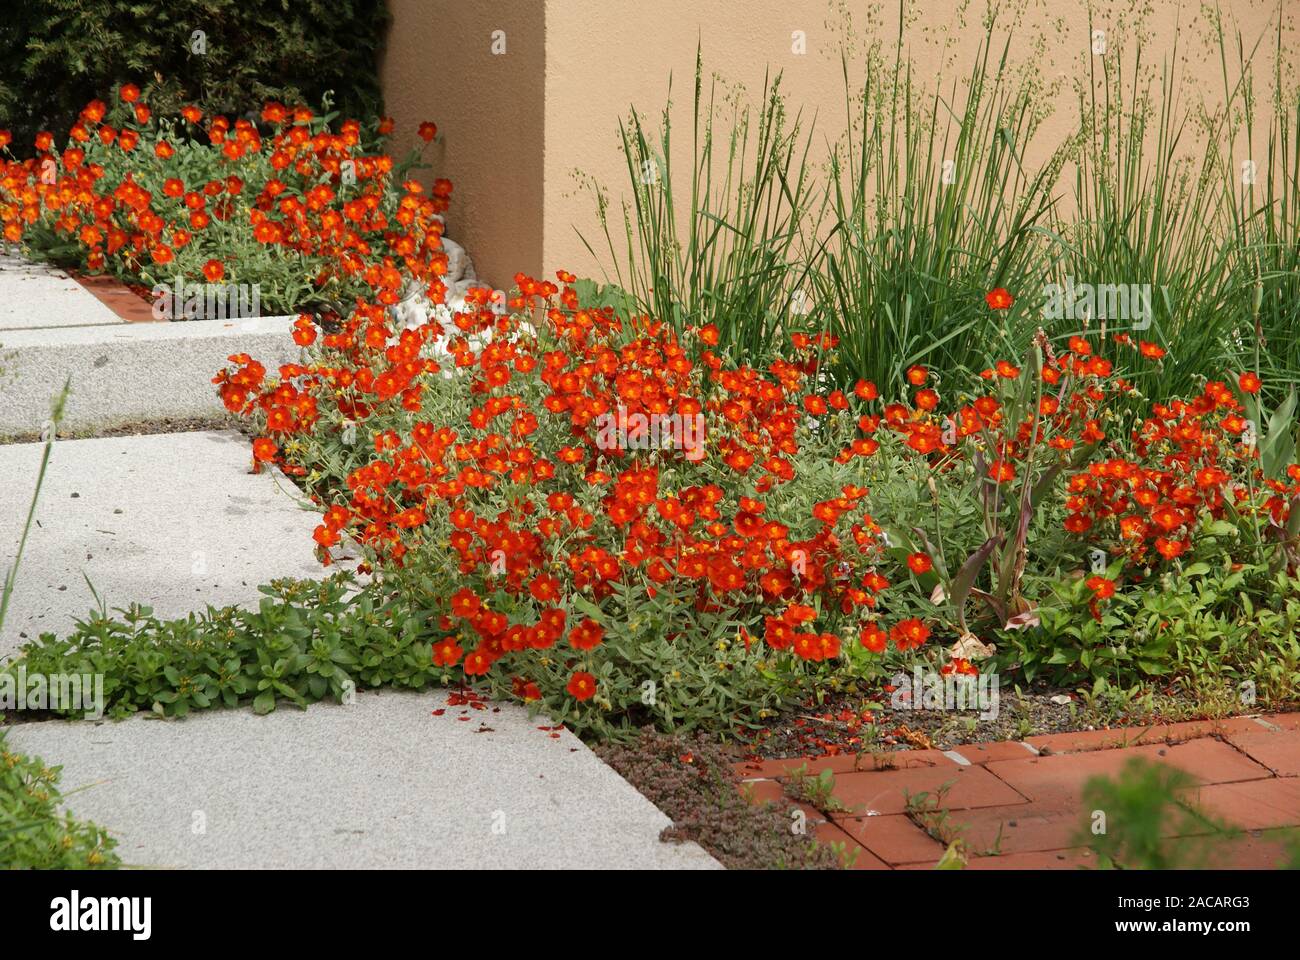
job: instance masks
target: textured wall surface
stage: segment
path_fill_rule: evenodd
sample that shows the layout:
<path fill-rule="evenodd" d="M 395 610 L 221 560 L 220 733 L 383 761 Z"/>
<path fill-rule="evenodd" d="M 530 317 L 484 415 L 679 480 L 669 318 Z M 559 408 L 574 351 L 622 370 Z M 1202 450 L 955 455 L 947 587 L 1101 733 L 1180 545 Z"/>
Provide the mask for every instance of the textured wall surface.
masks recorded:
<path fill-rule="evenodd" d="M 507 285 L 514 273 L 541 271 L 544 132 L 544 0 L 498 0 L 467 2 L 447 0 L 389 0 L 393 18 L 380 67 L 387 112 L 396 119 L 398 156 L 419 142 L 415 130 L 424 119 L 437 123 L 440 137 L 425 153 L 433 168 L 419 173 L 422 180 L 444 175 L 455 183 L 447 233 L 467 249 L 481 278 Z M 493 31 L 505 31 L 505 53 L 493 53 Z"/>
<path fill-rule="evenodd" d="M 816 123 L 812 155 L 818 162 L 845 128 L 845 96 L 840 54 L 848 9 L 852 25 L 849 41 L 857 63 L 872 43 L 882 43 L 890 57 L 899 28 L 898 3 L 825 0 L 581 0 L 390 0 L 394 18 L 383 75 L 390 111 L 411 129 L 426 114 L 438 121 L 447 138 L 445 175 L 456 181 L 451 234 L 466 244 L 481 276 L 503 285 L 517 269 L 600 273 L 577 234 L 585 235 L 607 263 L 590 193 L 578 187 L 578 170 L 606 187 L 617 210 L 627 176 L 618 140 L 618 123 L 632 108 L 656 123 L 673 77 L 675 165 L 688 168 L 693 74 L 697 44 L 703 49 L 705 74 L 756 100 L 766 75 L 781 72 L 790 107 Z M 1011 33 L 1009 71 L 1038 56 L 1033 76 L 1044 85 L 1044 121 L 1025 162 L 1031 167 L 1078 128 L 1078 82 L 1091 66 L 1092 29 L 1105 29 L 1112 50 L 1142 40 L 1143 60 L 1156 95 L 1165 63 L 1182 78 L 1180 107 L 1191 109 L 1199 98 L 1223 102 L 1224 75 L 1199 3 L 1194 0 L 1098 0 L 1090 23 L 1086 5 L 1072 0 L 996 0 L 999 40 Z M 932 88 L 940 76 L 946 91 L 965 74 L 984 35 L 982 2 L 912 0 L 904 39 L 919 83 Z M 1236 0 L 1223 6 L 1227 31 L 1241 30 L 1247 54 L 1257 41 L 1260 88 L 1271 70 L 1279 10 L 1284 24 L 1284 47 L 1295 49 L 1295 0 Z M 1180 144 L 1192 152 L 1205 142 L 1205 132 L 1189 121 Z M 500 28 L 508 33 L 507 55 L 490 55 L 491 32 Z M 1064 170 L 1061 193 L 1068 194 L 1073 171 Z M 795 52 L 794 31 L 802 31 L 804 53 Z M 1252 153 L 1246 145 L 1233 145 L 1234 156 Z"/>

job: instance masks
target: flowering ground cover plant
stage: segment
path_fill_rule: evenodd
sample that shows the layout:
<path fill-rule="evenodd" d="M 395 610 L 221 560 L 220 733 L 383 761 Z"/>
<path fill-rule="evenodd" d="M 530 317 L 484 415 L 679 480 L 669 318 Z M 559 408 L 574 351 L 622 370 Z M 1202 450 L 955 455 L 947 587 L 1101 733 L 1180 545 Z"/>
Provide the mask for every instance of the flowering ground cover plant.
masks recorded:
<path fill-rule="evenodd" d="M 1197 399 L 1160 406 L 1128 435 L 1132 388 L 1102 349 L 1137 363 L 1160 363 L 1160 349 L 1128 338 L 1073 337 L 1060 353 L 1041 335 L 1020 365 L 1002 360 L 964 385 L 917 366 L 907 371 L 908 392 L 892 400 L 863 380 L 849 393 L 831 388 L 821 368 L 837 344 L 831 334 L 795 333 L 786 354 L 759 368 L 731 355 L 712 326 L 685 329 L 582 305 L 571 275 L 559 273 L 559 284 L 518 276 L 518 294 L 500 311 L 479 290 L 453 319 L 400 330 L 381 304 L 363 304 L 335 331 L 322 333 L 302 362 L 271 373 L 245 355 L 215 378 L 228 409 L 256 418 L 255 461 L 278 463 L 312 490 L 324 515 L 315 536 L 324 563 L 345 540 L 360 547 L 383 589 L 404 597 L 445 681 L 479 681 L 543 707 L 559 720 L 608 732 L 648 721 L 667 727 L 735 728 L 759 722 L 796 693 L 841 675 L 878 676 L 887 662 L 922 657 L 945 672 L 976 673 L 988 639 L 1042 629 L 1039 604 L 1061 580 L 1083 579 L 1095 619 L 1118 586 L 1181 563 L 1182 545 L 1231 523 L 1242 531 L 1233 550 L 1267 554 L 1293 571 L 1296 469 L 1265 477 L 1247 408 L 1254 375 L 1242 376 L 1238 393 L 1212 382 Z M 639 442 L 655 423 L 704 417 L 703 454 L 672 445 L 673 431 L 658 432 L 659 444 Z M 609 443 L 609 418 L 635 427 Z"/>
<path fill-rule="evenodd" d="M 818 363 L 818 350 L 804 337 L 794 358 L 763 371 L 729 362 L 717 353 L 717 331 L 705 328 L 680 339 L 666 324 L 620 320 L 609 310 L 581 309 L 566 274 L 564 287 L 520 277 L 520 293 L 503 317 L 476 295 L 449 338 L 437 322 L 403 331 L 389 342 L 384 310 L 359 309 L 337 333 L 324 334 L 315 362 L 271 377 L 248 356 L 217 378 L 230 409 L 263 417 L 267 434 L 253 443 L 258 460 L 279 460 L 321 497 L 325 515 L 315 534 L 324 558 L 346 536 L 366 549 L 369 564 L 429 615 L 433 659 L 450 677 L 483 677 L 529 701 L 543 700 L 557 718 L 599 709 L 671 726 L 752 721 L 779 701 L 783 687 L 801 682 L 794 663 L 830 660 L 871 596 L 835 572 L 854 551 L 853 532 L 869 540 L 852 455 L 843 456 L 854 425 L 839 417 L 831 430 L 811 431 L 803 392 Z M 619 410 L 626 420 L 705 417 L 717 424 L 699 451 L 602 445 L 603 419 Z M 819 474 L 792 485 L 801 461 L 816 463 Z M 850 402 L 838 394 L 831 402 L 844 411 Z"/>
<path fill-rule="evenodd" d="M 256 284 L 264 312 L 293 313 L 300 306 L 348 313 L 359 296 L 382 303 L 396 303 L 409 280 L 418 281 L 438 300 L 447 258 L 440 244 L 451 184 L 438 179 L 430 191 L 407 175 L 419 162 L 418 152 L 400 162 L 383 151 L 392 119 L 341 120 L 331 111 L 319 116 L 306 107 L 266 103 L 258 121 L 206 115 L 198 105 L 185 106 L 177 117 L 160 117 L 144 102 L 136 85 L 123 83 L 112 102 L 90 101 L 60 150 L 51 131 L 37 134 L 34 155 L 21 160 L 0 157 L 0 217 L 5 241 L 23 244 L 29 254 L 150 286 L 158 284 Z M 426 143 L 436 135 L 434 124 L 424 123 L 419 132 Z M 0 147 L 9 155 L 11 134 L 0 129 Z"/>
<path fill-rule="evenodd" d="M 563 271 L 554 283 L 521 276 L 509 301 L 472 289 L 461 308 L 406 326 L 392 308 L 412 285 L 443 301 L 442 217 L 451 186 L 439 180 L 430 195 L 380 148 L 387 121 L 362 124 L 269 103 L 259 123 L 205 117 L 197 107 L 160 121 L 128 83 L 110 107 L 92 101 L 62 152 L 42 133 L 35 158 L 0 165 L 0 216 L 6 239 L 148 283 L 180 276 L 269 284 L 283 303 L 304 306 L 293 333 L 303 358 L 273 371 L 244 354 L 214 378 L 227 409 L 254 421 L 254 464 L 275 463 L 305 486 L 323 514 L 314 539 L 326 565 L 348 548 L 361 551 L 367 612 L 401 637 L 402 682 L 478 683 L 533 704 L 577 729 L 617 735 L 640 725 L 727 730 L 757 725 L 794 699 L 921 662 L 946 675 L 1008 670 L 1070 683 L 1203 670 L 1211 641 L 1227 636 L 1234 664 L 1267 665 L 1266 694 L 1284 696 L 1298 678 L 1293 595 L 1300 544 L 1300 469 L 1295 462 L 1294 397 L 1266 411 L 1257 373 L 1203 383 L 1194 396 L 1149 405 L 1132 384 L 1160 378 L 1166 348 L 1102 329 L 1053 340 L 1039 330 L 1025 355 L 970 375 L 911 364 L 885 386 L 845 379 L 835 334 L 816 329 L 789 333 L 775 352 L 752 358 L 713 325 L 642 317 Z M 255 674 L 258 710 L 337 693 L 351 677 L 388 678 L 383 654 L 347 655 L 298 682 L 297 653 L 274 678 Z M 999 286 L 979 308 L 1001 319 L 1018 298 Z M 1272 619 L 1251 616 L 1262 599 Z"/>

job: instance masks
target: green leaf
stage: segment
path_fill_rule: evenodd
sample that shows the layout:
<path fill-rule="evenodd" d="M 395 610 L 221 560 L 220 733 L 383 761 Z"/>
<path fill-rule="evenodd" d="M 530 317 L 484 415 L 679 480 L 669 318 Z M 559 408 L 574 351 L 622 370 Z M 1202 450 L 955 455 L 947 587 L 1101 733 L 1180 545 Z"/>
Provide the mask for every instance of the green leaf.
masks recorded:
<path fill-rule="evenodd" d="M 1003 535 L 999 533 L 984 542 L 978 549 L 967 558 L 952 581 L 951 587 L 952 593 L 951 600 L 958 619 L 964 629 L 966 629 L 964 606 L 967 599 L 981 570 L 992 553 L 1003 540 Z"/>
<path fill-rule="evenodd" d="M 601 609 L 579 594 L 575 593 L 571 595 L 571 599 L 574 606 L 583 613 L 599 624 L 605 625 L 606 619 Z"/>

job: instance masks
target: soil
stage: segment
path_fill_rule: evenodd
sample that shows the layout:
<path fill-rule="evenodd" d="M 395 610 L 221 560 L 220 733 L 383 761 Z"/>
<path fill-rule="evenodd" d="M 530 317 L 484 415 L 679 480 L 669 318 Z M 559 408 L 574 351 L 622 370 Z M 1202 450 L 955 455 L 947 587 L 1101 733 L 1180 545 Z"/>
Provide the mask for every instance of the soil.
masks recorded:
<path fill-rule="evenodd" d="M 812 833 L 792 829 L 794 806 L 787 798 L 765 803 L 753 803 L 743 795 L 727 754 L 706 735 L 668 735 L 645 728 L 634 742 L 595 744 L 595 753 L 674 822 L 660 834 L 663 842 L 695 841 L 729 869 L 838 869 L 845 866 L 832 848 L 815 842 Z"/>
<path fill-rule="evenodd" d="M 767 759 L 915 749 L 953 749 L 965 744 L 1025 739 L 1030 736 L 1101 729 L 1126 725 L 1206 719 L 1209 713 L 1186 697 L 1161 697 L 1155 711 L 1139 710 L 1102 716 L 1072 692 L 1044 686 L 999 691 L 996 710 L 908 709 L 905 702 L 893 705 L 892 687 L 883 687 L 871 693 L 835 694 L 819 704 L 810 703 L 774 716 L 764 728 L 741 737 L 731 750 L 748 758 Z"/>

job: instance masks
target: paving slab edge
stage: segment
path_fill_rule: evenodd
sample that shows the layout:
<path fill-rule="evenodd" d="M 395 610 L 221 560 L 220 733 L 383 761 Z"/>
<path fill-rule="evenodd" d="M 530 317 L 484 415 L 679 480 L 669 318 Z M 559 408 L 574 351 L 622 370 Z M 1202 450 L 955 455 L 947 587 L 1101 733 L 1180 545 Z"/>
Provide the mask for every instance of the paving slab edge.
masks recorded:
<path fill-rule="evenodd" d="M 503 748 L 513 754 L 522 749 L 543 770 L 578 775 L 606 801 L 616 801 L 602 821 L 594 808 L 554 807 L 554 784 L 546 776 L 539 777 L 538 803 L 528 810 L 550 832 L 567 822 L 581 827 L 561 848 L 553 844 L 515 864 L 504 864 L 485 836 L 481 864 L 474 853 L 461 848 L 452 869 L 519 867 L 527 869 L 566 869 L 581 865 L 602 869 L 724 869 L 704 847 L 693 841 L 667 842 L 658 838 L 663 829 L 672 826 L 672 820 L 569 730 L 561 728 L 558 742 L 534 732 L 545 716 L 524 718 L 518 705 L 501 703 L 510 714 L 497 714 L 488 736 L 507 738 Z M 393 719 L 387 713 L 371 714 L 369 706 L 407 704 L 427 720 L 428 706 L 446 706 L 447 687 L 420 691 L 378 689 L 365 691 L 353 707 L 321 702 L 298 712 L 286 706 L 260 718 L 248 707 L 202 711 L 183 718 L 164 721 L 141 713 L 120 721 L 50 720 L 7 725 L 11 746 L 40 756 L 50 764 L 70 762 L 76 783 L 66 782 L 65 787 L 92 786 L 121 791 L 112 784 L 122 777 L 100 778 L 106 768 L 87 765 L 92 737 L 133 740 L 143 734 L 182 731 L 188 726 L 233 728 L 235 737 L 266 734 L 280 739 L 280 727 L 302 731 L 302 724 L 335 722 L 348 715 L 359 721 L 370 714 L 381 723 Z M 75 815 L 92 819 L 126 842 L 120 851 L 128 865 L 203 868 L 214 864 L 164 862 L 155 864 L 132 861 L 134 846 L 152 830 L 131 810 L 121 806 L 123 820 L 107 815 L 96 794 L 71 796 L 65 806 Z M 281 869 L 295 865 L 310 868 L 335 868 L 343 865 L 304 848 L 297 864 L 284 857 L 244 864 L 247 869 Z M 430 727 L 431 745 L 473 730 L 459 730 L 450 716 L 431 721 L 443 728 Z M 388 863 L 376 858 L 368 867 L 440 868 L 436 858 L 426 864 Z M 586 844 L 575 842 L 589 830 L 613 840 Z M 164 770 L 175 770 L 177 756 L 157 757 Z M 299 746 L 296 735 L 284 741 L 291 758 Z M 596 863 L 583 863 L 584 846 L 591 846 Z M 380 848 L 392 844 L 388 837 L 375 835 Z M 280 814 L 276 809 L 264 807 L 269 820 Z M 266 832 L 264 824 L 251 826 L 252 832 Z M 512 779 L 515 790 L 523 783 L 516 774 Z M 61 742 L 66 747 L 60 756 L 55 744 Z M 572 802 L 572 789 L 563 787 Z M 436 794 L 425 799 L 435 804 Z"/>
<path fill-rule="evenodd" d="M 49 418 L 51 402 L 70 376 L 72 387 L 61 428 L 80 431 L 112 428 L 160 418 L 206 417 L 226 413 L 211 380 L 234 353 L 250 353 L 271 368 L 300 359 L 301 352 L 289 335 L 294 317 L 264 317 L 250 319 L 121 324 L 0 331 L 0 440 L 40 433 Z"/>

